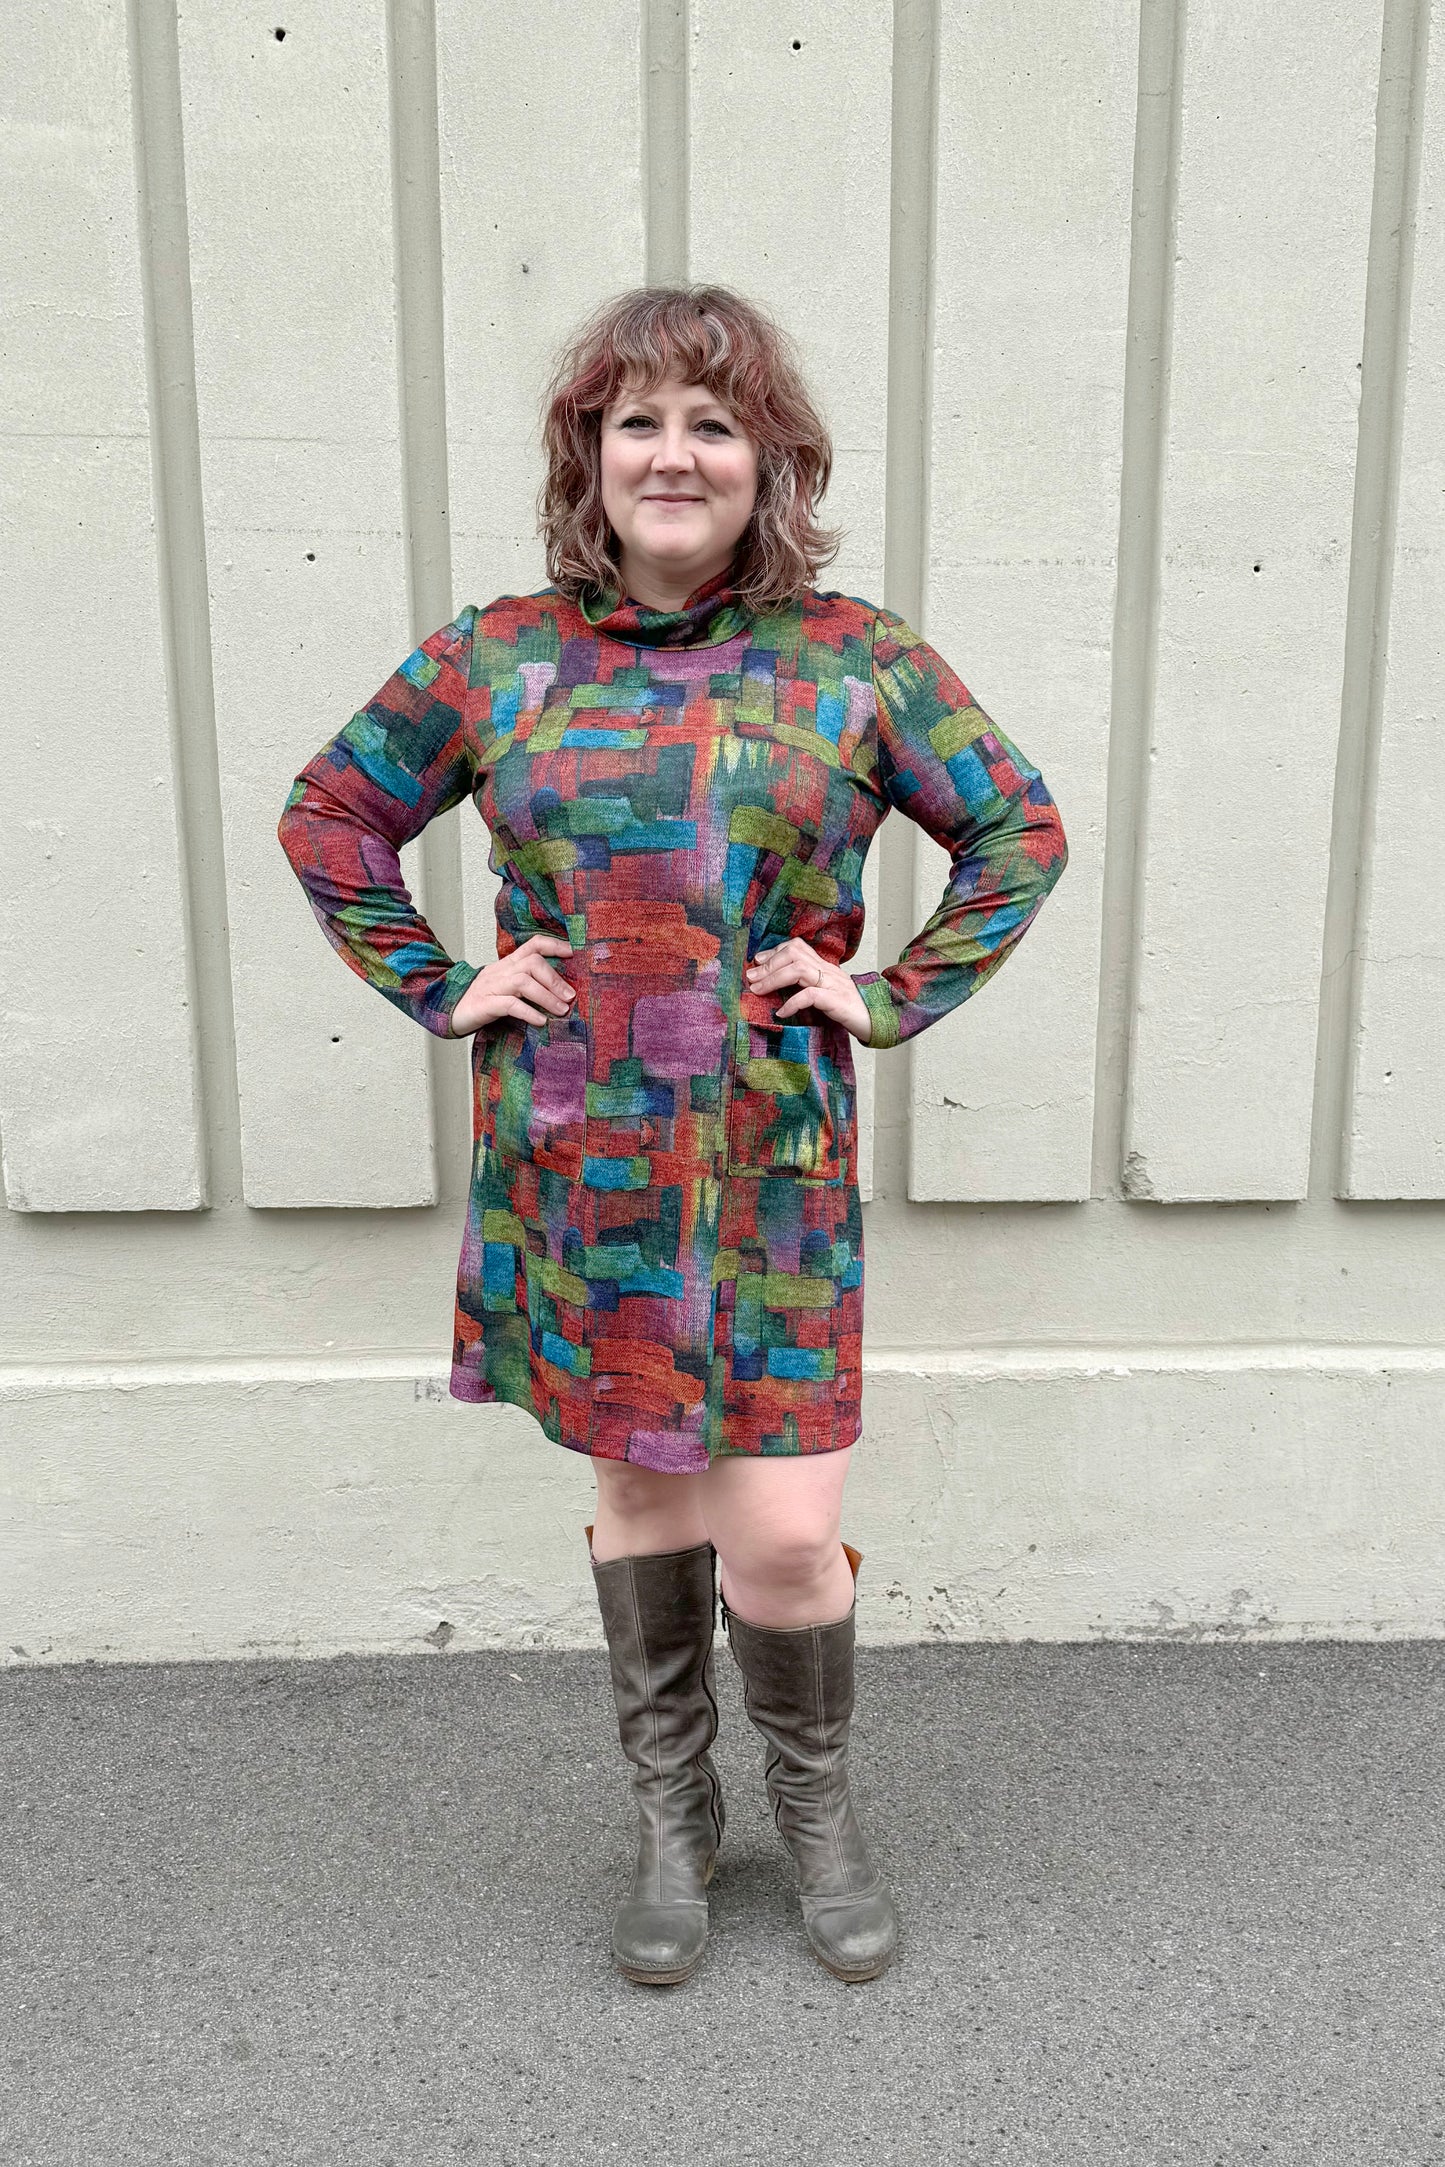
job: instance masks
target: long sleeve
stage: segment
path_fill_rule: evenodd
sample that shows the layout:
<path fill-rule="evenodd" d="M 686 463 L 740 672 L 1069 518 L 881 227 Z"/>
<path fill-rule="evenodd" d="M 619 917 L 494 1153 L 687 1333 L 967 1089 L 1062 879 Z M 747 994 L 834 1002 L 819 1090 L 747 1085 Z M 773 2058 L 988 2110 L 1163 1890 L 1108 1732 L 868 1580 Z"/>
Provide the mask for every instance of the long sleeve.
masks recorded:
<path fill-rule="evenodd" d="M 406 1014 L 439 1036 L 448 1036 L 452 1009 L 479 970 L 451 958 L 415 905 L 402 877 L 398 852 L 435 817 L 470 794 L 475 776 L 467 720 L 475 608 L 469 605 L 458 617 L 426 638 L 371 699 L 301 771 L 290 790 L 278 826 L 279 839 L 326 936 L 345 962 Z"/>
<path fill-rule="evenodd" d="M 872 1016 L 872 1046 L 889 1048 L 925 1029 L 974 993 L 997 970 L 1022 937 L 1067 863 L 1067 844 L 1058 810 L 1039 773 L 982 709 L 947 663 L 896 613 L 878 610 L 873 649 L 873 679 L 877 705 L 877 785 L 888 800 L 948 850 L 952 866 L 940 903 L 894 964 L 880 971 L 853 974 Z"/>

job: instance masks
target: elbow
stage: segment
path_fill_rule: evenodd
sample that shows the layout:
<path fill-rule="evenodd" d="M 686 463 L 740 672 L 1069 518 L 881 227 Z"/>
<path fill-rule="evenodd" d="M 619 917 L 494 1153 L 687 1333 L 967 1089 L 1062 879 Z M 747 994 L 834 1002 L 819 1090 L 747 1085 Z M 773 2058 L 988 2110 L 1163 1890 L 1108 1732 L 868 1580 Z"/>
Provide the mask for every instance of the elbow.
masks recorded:
<path fill-rule="evenodd" d="M 1036 797 L 1030 805 L 1026 828 L 1025 847 L 1036 868 L 1040 895 L 1047 894 L 1060 878 L 1068 863 L 1069 848 L 1061 816 L 1052 798 L 1046 797 L 1041 804 Z"/>
<path fill-rule="evenodd" d="M 1066 834 L 1058 811 L 1055 807 L 1051 827 L 1051 842 L 1052 854 L 1050 868 L 1050 885 L 1054 884 L 1062 874 L 1069 862 L 1069 848 Z"/>
<path fill-rule="evenodd" d="M 293 868 L 299 872 L 306 851 L 305 834 L 307 823 L 301 807 L 304 786 L 299 778 L 288 795 L 277 825 L 277 837 L 281 847 Z"/>
<path fill-rule="evenodd" d="M 1059 807 L 1050 794 L 1046 796 L 1045 802 L 1038 810 L 1038 856 L 1046 878 L 1046 886 L 1052 888 L 1068 865 L 1069 846 Z"/>

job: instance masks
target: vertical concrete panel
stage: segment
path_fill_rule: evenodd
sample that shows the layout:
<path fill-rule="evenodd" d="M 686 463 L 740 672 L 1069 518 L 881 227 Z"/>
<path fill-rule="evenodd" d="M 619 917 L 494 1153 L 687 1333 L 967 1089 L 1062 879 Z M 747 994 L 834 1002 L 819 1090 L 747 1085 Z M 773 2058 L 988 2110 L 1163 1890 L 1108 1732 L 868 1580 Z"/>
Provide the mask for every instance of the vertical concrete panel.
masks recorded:
<path fill-rule="evenodd" d="M 1060 11 L 943 9 L 940 46 L 929 563 L 924 631 L 997 723 L 1041 770 L 1060 805 L 1071 849 L 1068 876 L 997 978 L 914 1044 L 909 1192 L 915 1199 L 1070 1200 L 1089 1195 L 1101 881 L 1124 380 L 1137 26 L 1126 0 Z M 936 907 L 948 874 L 947 854 L 921 834 L 916 854 L 918 923 Z"/>
<path fill-rule="evenodd" d="M 807 0 L 784 11 L 764 0 L 691 0 L 690 277 L 725 282 L 766 306 L 798 342 L 805 372 L 833 433 L 836 462 L 821 517 L 846 529 L 838 557 L 818 574 L 818 586 L 883 602 L 889 267 L 892 26 L 889 12 L 856 0 Z M 872 1197 L 875 1055 L 856 1044 L 861 1196 Z M 876 846 L 865 873 L 867 929 L 854 969 L 877 967 L 878 854 Z"/>
<path fill-rule="evenodd" d="M 4 656 L 11 695 L 0 744 L 0 1102 L 6 1200 L 17 1211 L 190 1210 L 204 1201 L 198 1104 L 164 651 L 146 383 L 146 333 L 125 7 L 98 0 L 80 12 L 49 3 L 30 12 L 27 36 L 8 41 L 5 86 L 4 346 L 0 369 L 7 471 L 3 528 Z"/>
<path fill-rule="evenodd" d="M 1362 945 L 1360 1028 L 1355 1050 L 1353 1105 L 1347 1138 L 1344 1195 L 1361 1198 L 1445 1198 L 1445 884 L 1441 880 L 1438 815 L 1445 802 L 1445 147 L 1445 63 L 1436 50 L 1426 83 L 1406 362 L 1403 434 L 1383 697 L 1382 736 Z"/>
<path fill-rule="evenodd" d="M 1186 10 L 1168 437 L 1163 489 L 1157 673 L 1139 995 L 1123 1175 L 1126 1194 L 1163 1200 L 1295 1199 L 1306 1195 L 1323 917 L 1340 704 L 1380 33 L 1379 12 L 1341 0 L 1281 10 L 1194 8 Z"/>
<path fill-rule="evenodd" d="M 548 577 L 535 517 L 542 473 L 538 415 L 554 352 L 575 324 L 606 296 L 644 280 L 639 0 L 599 0 L 585 8 L 518 9 L 490 0 L 480 6 L 437 0 L 441 199 L 446 303 L 446 364 L 452 552 L 457 605 L 540 588 Z M 465 806 L 461 810 L 468 959 L 482 963 L 495 956 L 494 879 L 487 867 L 487 831 Z"/>
<path fill-rule="evenodd" d="M 280 23 L 247 11 L 181 6 L 180 28 L 197 376 L 231 932 L 245 1196 L 253 1206 L 406 1206 L 435 1200 L 426 1037 L 345 967 L 323 938 L 275 838 L 276 822 L 295 771 L 371 697 L 412 649 L 403 545 L 384 0 L 299 0 Z"/>
<path fill-rule="evenodd" d="M 783 10 L 766 0 L 692 0 L 690 276 L 730 283 L 770 308 L 799 344 L 808 377 L 834 433 L 836 463 L 822 517 L 847 530 L 839 556 L 820 574 L 819 585 L 882 601 L 884 474 L 886 434 L 892 27 L 888 11 L 861 0 L 807 0 Z"/>

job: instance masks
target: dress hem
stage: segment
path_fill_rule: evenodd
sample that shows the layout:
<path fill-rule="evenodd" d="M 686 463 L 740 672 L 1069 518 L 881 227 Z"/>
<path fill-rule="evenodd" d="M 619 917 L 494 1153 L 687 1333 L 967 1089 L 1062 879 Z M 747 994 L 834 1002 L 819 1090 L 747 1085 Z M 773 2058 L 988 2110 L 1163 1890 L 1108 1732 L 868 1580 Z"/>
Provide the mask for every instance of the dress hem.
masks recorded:
<path fill-rule="evenodd" d="M 591 1458 L 616 1458 L 616 1455 L 595 1453 L 589 1445 L 551 1436 L 542 1423 L 531 1401 L 501 1393 L 470 1369 L 453 1364 L 449 1382 L 449 1395 L 466 1404 L 479 1405 L 514 1405 L 529 1416 L 548 1440 L 580 1455 Z M 795 1453 L 754 1453 L 741 1448 L 723 1446 L 695 1468 L 654 1468 L 655 1472 L 678 1473 L 702 1473 L 716 1458 L 802 1458 L 845 1449 L 857 1443 L 862 1434 L 861 1419 L 851 1437 L 826 1445 L 817 1445 Z M 643 1460 L 624 1464 L 647 1465 Z"/>

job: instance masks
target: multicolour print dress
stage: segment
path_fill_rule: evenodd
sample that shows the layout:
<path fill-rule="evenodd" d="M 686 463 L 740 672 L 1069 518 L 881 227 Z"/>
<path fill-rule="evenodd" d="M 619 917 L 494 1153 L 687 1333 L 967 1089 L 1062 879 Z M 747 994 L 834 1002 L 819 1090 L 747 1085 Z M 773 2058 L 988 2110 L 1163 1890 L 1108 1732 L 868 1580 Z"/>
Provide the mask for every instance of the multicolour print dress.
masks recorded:
<path fill-rule="evenodd" d="M 878 1049 L 912 1038 L 978 990 L 1018 943 L 1068 860 L 1060 815 L 1040 776 L 937 653 L 896 614 L 840 592 L 814 590 L 777 612 L 751 613 L 724 572 L 668 612 L 609 590 L 569 600 L 553 588 L 470 606 L 428 638 L 297 776 L 279 823 L 280 839 L 326 935 L 347 963 L 411 1018 L 441 1036 L 477 967 L 452 959 L 410 900 L 396 853 L 438 814 L 470 797 L 491 834 L 499 955 L 542 932 L 571 942 L 552 962 L 577 993 L 568 1015 L 537 1024 L 502 1018 L 471 1036 L 475 1149 L 457 1289 L 450 1391 L 461 1400 L 522 1406 L 560 1446 L 675 1473 L 703 1470 L 721 1453 L 793 1455 L 845 1448 L 860 1436 L 864 1269 L 851 1034 L 816 1011 L 774 1012 L 797 988 L 754 995 L 743 975 L 755 955 L 794 936 L 841 966 L 859 947 L 864 859 L 880 823 L 895 806 L 949 850 L 952 868 L 938 906 L 895 964 L 856 975 Z"/>

